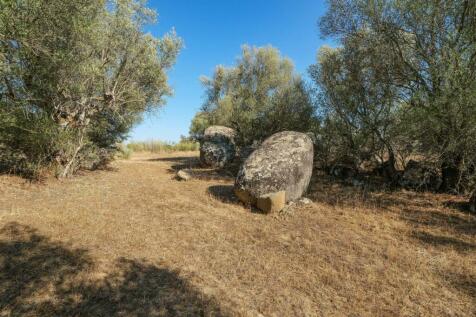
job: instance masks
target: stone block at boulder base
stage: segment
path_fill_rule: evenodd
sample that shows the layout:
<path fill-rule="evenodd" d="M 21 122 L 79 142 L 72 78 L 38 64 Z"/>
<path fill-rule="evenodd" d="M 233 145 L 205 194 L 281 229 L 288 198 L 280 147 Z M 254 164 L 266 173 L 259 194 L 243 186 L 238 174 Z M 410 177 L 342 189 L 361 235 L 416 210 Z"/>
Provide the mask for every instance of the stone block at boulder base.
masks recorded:
<path fill-rule="evenodd" d="M 259 209 L 265 213 L 272 213 L 281 211 L 285 206 L 286 204 L 286 195 L 284 191 L 279 191 L 279 192 L 268 194 L 257 198 L 256 205 Z"/>
<path fill-rule="evenodd" d="M 309 136 L 303 133 L 289 131 L 285 131 L 273 135 L 264 141 L 259 148 L 248 157 L 240 168 L 238 175 L 235 182 L 235 193 L 245 204 L 256 204 L 258 198 L 281 191 L 285 191 L 285 201 L 287 202 L 295 200 L 301 197 L 307 189 L 312 175 L 314 153 L 313 152 L 313 143 Z"/>
<path fill-rule="evenodd" d="M 222 168 L 229 164 L 234 160 L 236 153 L 236 147 L 235 145 L 236 131 L 230 128 L 221 126 L 212 126 L 206 129 L 200 143 L 200 160 L 202 164 L 216 168 Z"/>

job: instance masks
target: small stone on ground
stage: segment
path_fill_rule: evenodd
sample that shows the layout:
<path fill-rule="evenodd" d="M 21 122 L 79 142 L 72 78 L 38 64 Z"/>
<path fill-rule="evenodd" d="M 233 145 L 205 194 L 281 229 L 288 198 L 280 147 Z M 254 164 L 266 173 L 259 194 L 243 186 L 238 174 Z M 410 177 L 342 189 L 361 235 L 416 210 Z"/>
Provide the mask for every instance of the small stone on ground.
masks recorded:
<path fill-rule="evenodd" d="M 184 181 L 188 181 L 192 179 L 191 175 L 186 171 L 185 170 L 181 170 L 177 172 L 177 175 L 176 175 L 178 179 Z"/>

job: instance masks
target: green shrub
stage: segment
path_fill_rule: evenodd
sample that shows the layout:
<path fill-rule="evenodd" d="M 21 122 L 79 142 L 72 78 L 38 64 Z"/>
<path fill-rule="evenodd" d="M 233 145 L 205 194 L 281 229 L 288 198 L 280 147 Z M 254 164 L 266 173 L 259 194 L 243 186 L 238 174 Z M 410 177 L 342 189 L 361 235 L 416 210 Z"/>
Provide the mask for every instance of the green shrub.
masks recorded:
<path fill-rule="evenodd" d="M 119 149 L 116 154 L 116 158 L 126 160 L 130 159 L 134 151 L 131 148 L 124 144 L 120 144 L 119 147 Z"/>

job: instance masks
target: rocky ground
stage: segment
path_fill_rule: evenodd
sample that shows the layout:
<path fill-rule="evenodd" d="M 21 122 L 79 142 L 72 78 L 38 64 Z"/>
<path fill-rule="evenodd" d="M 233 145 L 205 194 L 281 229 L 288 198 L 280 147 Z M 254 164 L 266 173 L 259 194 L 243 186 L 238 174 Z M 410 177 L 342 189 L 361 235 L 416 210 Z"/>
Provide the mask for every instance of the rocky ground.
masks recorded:
<path fill-rule="evenodd" d="M 476 216 L 464 209 L 465 198 L 401 191 L 393 193 L 375 192 L 314 180 L 308 197 L 315 203 L 292 206 L 279 214 L 263 215 L 242 206 L 233 195 L 233 179 L 227 174 L 196 168 L 198 153 L 173 153 L 161 155 L 135 155 L 131 160 L 115 162 L 110 170 L 90 173 L 64 181 L 50 180 L 43 184 L 30 184 L 16 177 L 0 176 L 0 316 L 297 316 L 475 316 L 476 310 Z M 194 178 L 186 182 L 175 179 L 176 170 L 192 167 Z"/>

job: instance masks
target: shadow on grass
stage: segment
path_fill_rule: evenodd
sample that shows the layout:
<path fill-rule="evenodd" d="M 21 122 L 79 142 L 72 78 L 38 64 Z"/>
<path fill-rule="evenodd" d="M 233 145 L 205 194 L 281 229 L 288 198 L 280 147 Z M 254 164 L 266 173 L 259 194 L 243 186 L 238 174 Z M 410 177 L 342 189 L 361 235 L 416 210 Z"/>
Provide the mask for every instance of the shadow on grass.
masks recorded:
<path fill-rule="evenodd" d="M 450 273 L 449 273 L 444 273 L 443 277 L 445 281 L 450 281 L 451 285 L 456 288 L 460 291 L 466 294 L 475 299 L 476 299 L 476 276 L 473 274 Z"/>
<path fill-rule="evenodd" d="M 450 208 L 461 211 L 462 212 L 471 212 L 470 208 L 470 204 L 469 201 L 453 201 L 451 200 L 444 202 L 444 204 L 447 208 Z"/>
<path fill-rule="evenodd" d="M 72 248 L 60 243 L 50 241 L 47 237 L 38 234 L 35 229 L 15 223 L 11 223 L 4 226 L 0 231 L 0 315 L 5 316 L 169 316 L 225 316 L 213 299 L 209 298 L 195 289 L 186 281 L 179 277 L 176 272 L 141 261 L 122 258 L 117 260 L 112 270 L 99 278 L 94 278 L 95 264 L 86 250 Z"/>
<path fill-rule="evenodd" d="M 442 229 L 458 234 L 462 234 L 476 236 L 476 214 L 472 214 L 466 211 L 464 197 L 441 194 L 437 194 L 426 192 L 417 192 L 401 190 L 395 191 L 373 190 L 363 187 L 351 186 L 334 182 L 325 178 L 313 182 L 309 197 L 315 201 L 335 206 L 372 208 L 383 212 L 395 214 L 396 216 L 412 225 L 438 229 Z"/>
<path fill-rule="evenodd" d="M 184 157 L 178 156 L 180 157 L 171 157 L 159 158 L 149 159 L 146 161 L 159 162 L 165 162 L 172 163 L 171 167 L 172 171 L 172 172 L 176 172 L 179 170 L 184 169 L 197 168 L 201 166 L 200 161 L 197 157 L 183 156 Z"/>
<path fill-rule="evenodd" d="M 217 180 L 230 181 L 234 180 L 234 174 L 227 169 L 217 169 L 205 167 L 201 165 L 200 160 L 196 157 L 190 157 L 185 156 L 185 157 L 156 158 L 147 161 L 156 161 L 173 163 L 167 171 L 172 174 L 176 174 L 179 170 L 186 170 L 190 174 L 193 179 L 206 180 Z"/>
<path fill-rule="evenodd" d="M 432 246 L 439 249 L 449 248 L 461 253 L 462 257 L 469 258 L 472 262 L 472 256 L 476 250 L 476 244 L 474 239 L 476 235 L 476 214 L 468 213 L 466 197 L 426 192 L 417 192 L 402 190 L 377 190 L 363 186 L 351 186 L 333 181 L 325 178 L 317 178 L 312 185 L 310 196 L 313 200 L 333 206 L 346 207 L 357 207 L 363 209 L 370 209 L 374 211 L 388 214 L 405 222 L 411 227 L 410 237 L 415 244 L 423 247 Z M 460 291 L 476 299 L 476 277 L 469 272 L 465 274 L 445 271 L 441 273 L 442 279 Z"/>
<path fill-rule="evenodd" d="M 406 207 L 402 207 L 399 213 L 400 218 L 417 227 L 423 226 L 423 227 L 443 229 L 446 231 L 472 236 L 476 236 L 476 217 L 469 214 L 465 214 L 455 210 L 443 210 L 434 209 L 430 207 L 426 209 Z"/>
<path fill-rule="evenodd" d="M 246 208 L 249 212 L 260 215 L 267 216 L 267 214 L 263 212 L 254 206 L 250 205 L 246 205 L 242 203 L 234 193 L 234 185 L 216 185 L 214 186 L 210 186 L 207 191 L 213 198 L 224 203 L 231 204 L 238 204 Z"/>
<path fill-rule="evenodd" d="M 207 191 L 214 198 L 222 202 L 227 203 L 239 203 L 239 200 L 234 193 L 234 186 L 232 185 L 216 185 L 214 186 L 210 186 Z"/>
<path fill-rule="evenodd" d="M 463 252 L 474 252 L 476 249 L 476 245 L 453 237 L 446 236 L 436 235 L 422 231 L 417 231 L 419 232 L 414 232 L 414 237 L 424 243 L 438 247 L 449 247 L 453 248 L 458 251 Z"/>

